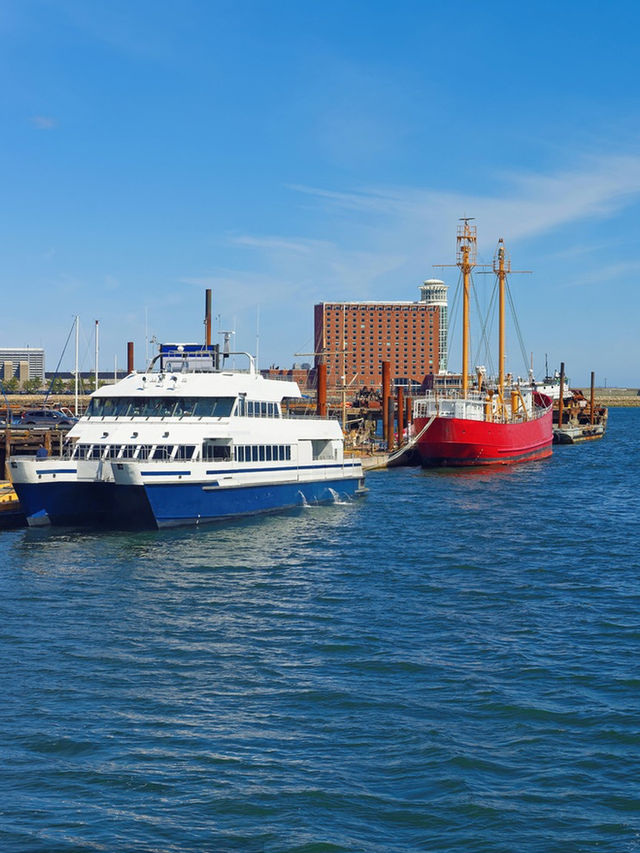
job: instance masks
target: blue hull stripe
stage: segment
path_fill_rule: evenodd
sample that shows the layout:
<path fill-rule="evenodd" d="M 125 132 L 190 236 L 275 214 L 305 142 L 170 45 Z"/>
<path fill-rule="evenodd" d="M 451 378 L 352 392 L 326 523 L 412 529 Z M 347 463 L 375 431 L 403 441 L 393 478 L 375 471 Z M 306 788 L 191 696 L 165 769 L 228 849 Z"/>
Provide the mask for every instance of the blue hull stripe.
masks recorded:
<path fill-rule="evenodd" d="M 141 476 L 189 476 L 193 473 L 188 470 L 182 470 L 178 471 L 140 471 Z"/>
<path fill-rule="evenodd" d="M 335 463 L 327 464 L 321 463 L 314 465 L 295 465 L 246 468 L 248 467 L 228 469 L 213 469 L 205 471 L 207 475 L 216 474 L 235 474 L 261 472 L 273 472 L 307 470 L 314 470 L 360 468 L 361 462 L 355 463 Z"/>

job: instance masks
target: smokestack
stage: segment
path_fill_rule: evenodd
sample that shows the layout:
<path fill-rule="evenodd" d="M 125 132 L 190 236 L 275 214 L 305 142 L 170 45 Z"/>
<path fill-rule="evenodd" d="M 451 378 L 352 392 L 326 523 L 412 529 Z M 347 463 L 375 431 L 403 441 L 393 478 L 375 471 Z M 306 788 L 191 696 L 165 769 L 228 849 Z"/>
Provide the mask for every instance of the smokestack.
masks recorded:
<path fill-rule="evenodd" d="M 207 347 L 211 347 L 211 310 L 212 306 L 211 301 L 212 293 L 211 289 L 206 289 L 205 294 L 205 343 Z"/>
<path fill-rule="evenodd" d="M 127 373 L 130 374 L 134 371 L 134 344 L 131 340 L 127 345 Z"/>

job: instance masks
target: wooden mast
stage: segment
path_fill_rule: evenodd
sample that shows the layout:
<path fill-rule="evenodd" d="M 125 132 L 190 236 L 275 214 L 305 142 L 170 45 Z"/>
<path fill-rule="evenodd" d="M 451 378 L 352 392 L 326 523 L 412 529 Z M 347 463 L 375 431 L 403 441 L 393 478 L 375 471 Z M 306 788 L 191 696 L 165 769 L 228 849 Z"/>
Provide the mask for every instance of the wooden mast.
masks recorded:
<path fill-rule="evenodd" d="M 499 390 L 502 400 L 504 396 L 505 368 L 505 282 L 507 274 L 510 272 L 510 262 L 506 257 L 503 238 L 500 238 L 498 242 L 497 256 L 494 260 L 494 273 L 498 276 L 499 289 Z"/>
<path fill-rule="evenodd" d="M 462 396 L 466 399 L 468 391 L 469 365 L 469 309 L 470 287 L 470 274 L 476 263 L 477 251 L 476 227 L 468 225 L 472 218 L 464 217 L 460 219 L 464 224 L 458 227 L 456 264 L 461 269 L 463 280 L 463 317 L 462 340 Z"/>

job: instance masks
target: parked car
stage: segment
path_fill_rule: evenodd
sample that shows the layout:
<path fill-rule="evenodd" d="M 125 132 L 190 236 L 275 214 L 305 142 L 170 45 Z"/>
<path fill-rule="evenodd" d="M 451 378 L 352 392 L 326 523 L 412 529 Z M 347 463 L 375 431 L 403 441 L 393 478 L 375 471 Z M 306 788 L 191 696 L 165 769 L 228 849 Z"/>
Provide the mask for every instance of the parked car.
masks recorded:
<path fill-rule="evenodd" d="M 68 412 L 53 409 L 43 408 L 25 410 L 18 422 L 19 425 L 45 427 L 70 427 L 74 425 L 78 419 Z"/>

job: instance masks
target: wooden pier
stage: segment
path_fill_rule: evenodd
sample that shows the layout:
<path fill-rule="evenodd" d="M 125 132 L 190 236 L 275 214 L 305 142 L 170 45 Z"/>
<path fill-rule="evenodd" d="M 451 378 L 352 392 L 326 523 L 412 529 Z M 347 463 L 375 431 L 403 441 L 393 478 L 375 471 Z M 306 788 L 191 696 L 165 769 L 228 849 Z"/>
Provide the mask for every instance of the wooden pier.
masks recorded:
<path fill-rule="evenodd" d="M 24 427 L 6 427 L 0 429 L 0 479 L 9 480 L 10 474 L 8 461 L 10 456 L 25 455 L 35 455 L 39 448 L 43 448 L 50 454 L 61 455 L 67 430 L 51 429 L 32 429 Z"/>

